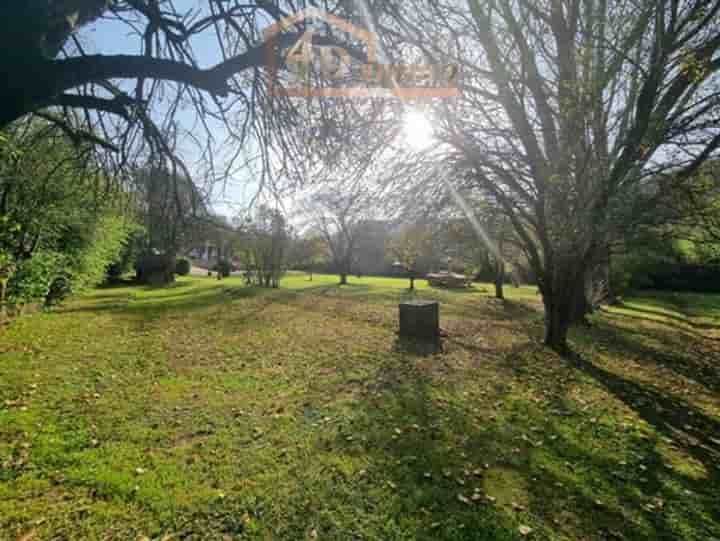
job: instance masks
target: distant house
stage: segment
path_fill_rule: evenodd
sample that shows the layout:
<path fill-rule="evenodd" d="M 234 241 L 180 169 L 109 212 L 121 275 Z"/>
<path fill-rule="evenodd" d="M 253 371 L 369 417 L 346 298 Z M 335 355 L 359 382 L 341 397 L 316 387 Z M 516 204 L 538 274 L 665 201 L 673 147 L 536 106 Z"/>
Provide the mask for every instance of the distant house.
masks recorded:
<path fill-rule="evenodd" d="M 211 268 L 218 263 L 219 260 L 226 259 L 233 259 L 234 254 L 229 242 L 220 247 L 215 243 L 207 240 L 203 245 L 194 247 L 187 252 L 187 256 L 192 260 L 195 266 L 206 268 Z"/>

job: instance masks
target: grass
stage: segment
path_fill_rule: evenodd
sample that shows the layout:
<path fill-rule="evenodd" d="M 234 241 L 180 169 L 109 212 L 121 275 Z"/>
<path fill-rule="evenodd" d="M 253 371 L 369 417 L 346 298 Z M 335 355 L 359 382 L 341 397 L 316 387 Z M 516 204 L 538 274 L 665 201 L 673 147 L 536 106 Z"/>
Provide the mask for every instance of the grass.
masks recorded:
<path fill-rule="evenodd" d="M 376 540 L 651 539 L 705 540 L 720 539 L 720 339 L 720 295 L 643 294 L 593 317 L 592 326 L 574 331 L 572 339 L 577 355 L 569 362 L 538 345 L 543 328 L 539 300 L 533 288 L 508 289 L 509 301 L 492 300 L 490 285 L 467 292 L 435 291 L 422 283 L 414 296 L 441 300 L 445 338 L 441 352 L 401 341 L 396 336 L 397 302 L 410 297 L 405 280 L 362 278 L 340 289 L 334 277 L 290 275 L 276 292 L 244 288 L 240 279 L 222 281 L 187 277 L 168 289 L 112 288 L 96 290 L 56 311 L 19 319 L 0 332 L 0 540 L 268 539 Z"/>

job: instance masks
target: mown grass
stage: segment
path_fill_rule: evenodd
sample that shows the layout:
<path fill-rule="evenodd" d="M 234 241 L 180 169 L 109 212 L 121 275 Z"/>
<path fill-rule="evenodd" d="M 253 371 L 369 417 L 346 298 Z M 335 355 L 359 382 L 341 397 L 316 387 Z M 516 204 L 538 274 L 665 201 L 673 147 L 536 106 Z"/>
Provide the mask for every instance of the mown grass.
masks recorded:
<path fill-rule="evenodd" d="M 445 338 L 440 351 L 396 338 L 397 302 L 410 297 L 405 280 L 362 278 L 340 289 L 335 277 L 291 275 L 276 292 L 245 288 L 240 280 L 183 279 L 169 289 L 113 288 L 96 290 L 54 312 L 19 319 L 0 331 L 0 539 L 96 540 L 177 539 L 477 540 L 548 539 L 648 539 L 709 540 L 720 537 L 720 340 L 720 296 L 645 294 L 593 317 L 592 326 L 573 332 L 574 358 L 565 361 L 538 344 L 543 329 L 539 301 L 534 288 L 508 289 L 509 301 L 492 300 L 490 285 L 465 292 L 435 291 L 422 283 L 414 296 L 441 300 Z"/>

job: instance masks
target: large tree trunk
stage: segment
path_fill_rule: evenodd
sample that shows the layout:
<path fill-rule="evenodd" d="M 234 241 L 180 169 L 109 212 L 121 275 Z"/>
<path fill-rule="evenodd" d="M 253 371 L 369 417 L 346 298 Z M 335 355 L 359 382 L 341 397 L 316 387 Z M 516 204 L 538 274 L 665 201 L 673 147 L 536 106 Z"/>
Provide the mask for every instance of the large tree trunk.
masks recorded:
<path fill-rule="evenodd" d="M 545 344 L 561 354 L 566 354 L 569 350 L 567 341 L 569 328 L 577 321 L 578 309 L 586 309 L 585 283 L 586 271 L 580 270 L 570 261 L 566 261 L 557 266 L 552 273 L 546 273 L 542 278 L 541 290 L 545 309 Z"/>
<path fill-rule="evenodd" d="M 545 345 L 562 354 L 568 352 L 568 345 L 567 341 L 569 329 L 571 325 L 574 300 L 574 294 L 562 293 L 554 295 L 552 293 L 545 296 L 543 300 L 545 308 Z"/>
<path fill-rule="evenodd" d="M 495 263 L 495 295 L 497 299 L 504 300 L 504 276 L 505 272 L 504 263 L 505 262 L 499 261 Z"/>
<path fill-rule="evenodd" d="M 587 317 L 592 311 L 592 307 L 590 299 L 588 297 L 589 291 L 592 286 L 592 272 L 588 271 L 581 281 L 581 283 L 575 288 L 573 308 L 571 319 L 571 324 L 588 324 Z"/>

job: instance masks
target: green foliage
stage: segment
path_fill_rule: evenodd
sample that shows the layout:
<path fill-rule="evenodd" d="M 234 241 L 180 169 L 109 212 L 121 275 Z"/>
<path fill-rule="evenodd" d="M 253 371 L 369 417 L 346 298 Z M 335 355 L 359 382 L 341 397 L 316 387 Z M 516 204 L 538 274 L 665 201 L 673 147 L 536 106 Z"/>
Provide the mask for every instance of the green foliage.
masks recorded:
<path fill-rule="evenodd" d="M 412 275 L 419 273 L 425 267 L 432 256 L 433 246 L 433 239 L 431 231 L 425 227 L 419 225 L 407 227 L 391 239 L 387 247 L 389 253 L 402 267 L 405 271 Z"/>
<path fill-rule="evenodd" d="M 67 258 L 60 254 L 53 252 L 41 252 L 34 254 L 31 258 L 23 260 L 17 263 L 17 269 L 8 282 L 8 288 L 7 301 L 12 304 L 25 304 L 37 302 L 44 302 L 54 282 L 58 279 L 67 278 Z"/>
<path fill-rule="evenodd" d="M 74 250 L 63 253 L 47 250 L 34 252 L 32 256 L 17 263 L 17 269 L 9 279 L 7 301 L 13 304 L 22 304 L 38 302 L 54 303 L 70 295 L 99 284 L 104 281 L 109 266 L 119 258 L 129 231 L 127 221 L 115 216 L 106 216 L 98 221 L 92 235 L 81 245 L 77 245 Z"/>
<path fill-rule="evenodd" d="M 73 293 L 101 283 L 105 279 L 109 266 L 119 260 L 128 237 L 135 227 L 117 211 L 122 198 L 115 185 L 80 158 L 77 148 L 60 132 L 41 122 L 33 121 L 19 124 L 1 134 L 0 142 L 0 251 L 9 261 L 6 267 L 17 266 L 17 271 L 8 281 L 8 302 L 19 304 L 30 302 L 55 302 Z"/>
<path fill-rule="evenodd" d="M 111 283 L 120 281 L 124 275 L 136 270 L 137 265 L 145 252 L 147 244 L 147 235 L 145 230 L 142 226 L 135 224 L 130 224 L 130 231 L 117 261 L 110 265 L 107 274 L 107 281 Z"/>
<path fill-rule="evenodd" d="M 175 273 L 181 276 L 186 276 L 190 274 L 192 266 L 191 262 L 188 258 L 184 257 L 179 257 L 176 262 L 176 268 Z"/>
<path fill-rule="evenodd" d="M 71 256 L 71 263 L 72 289 L 76 291 L 102 283 L 105 279 L 110 266 L 120 260 L 128 238 L 134 227 L 122 217 L 107 215 L 97 221 L 90 237 L 79 251 Z"/>

